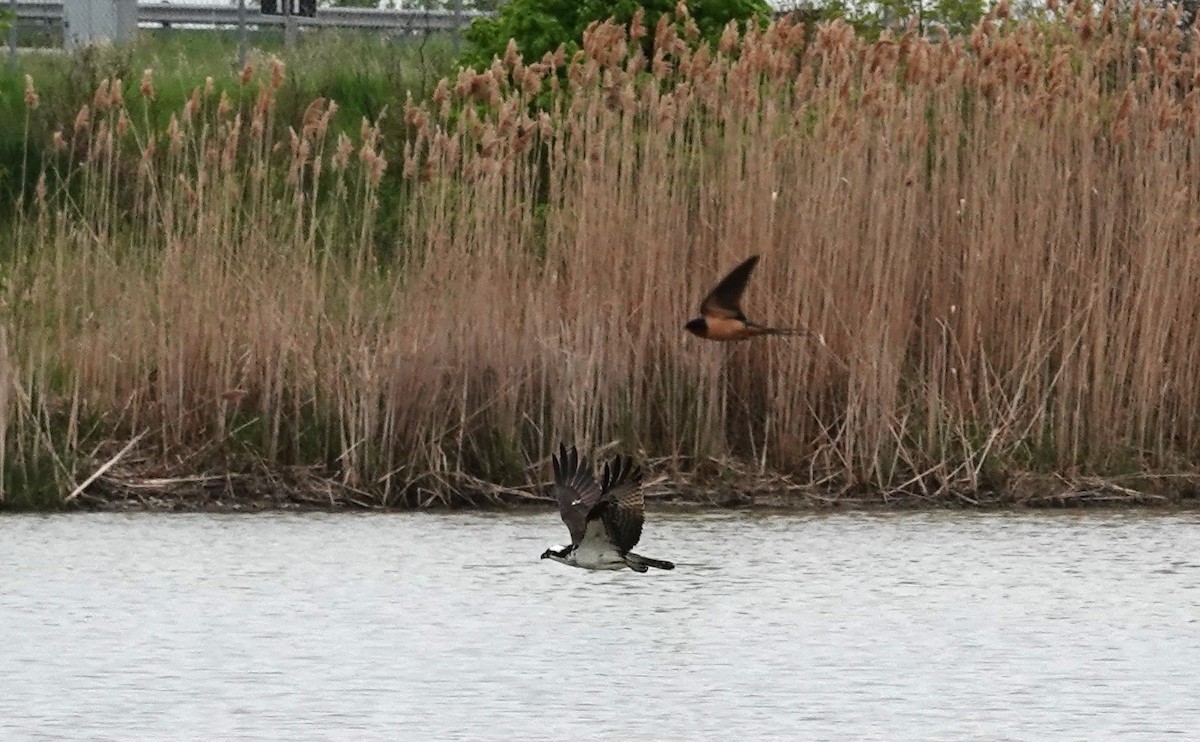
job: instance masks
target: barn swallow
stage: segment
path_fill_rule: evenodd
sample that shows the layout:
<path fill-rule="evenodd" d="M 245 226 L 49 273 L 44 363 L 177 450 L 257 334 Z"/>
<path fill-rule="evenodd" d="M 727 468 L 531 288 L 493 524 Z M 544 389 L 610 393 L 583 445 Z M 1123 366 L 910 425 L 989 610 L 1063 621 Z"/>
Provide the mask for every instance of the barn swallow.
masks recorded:
<path fill-rule="evenodd" d="M 687 322 L 684 328 L 696 336 L 716 341 L 731 342 L 761 335 L 788 335 L 805 334 L 803 330 L 764 327 L 748 320 L 740 307 L 740 300 L 750 276 L 760 257 L 755 254 L 730 271 L 704 299 L 700 306 L 700 316 Z"/>

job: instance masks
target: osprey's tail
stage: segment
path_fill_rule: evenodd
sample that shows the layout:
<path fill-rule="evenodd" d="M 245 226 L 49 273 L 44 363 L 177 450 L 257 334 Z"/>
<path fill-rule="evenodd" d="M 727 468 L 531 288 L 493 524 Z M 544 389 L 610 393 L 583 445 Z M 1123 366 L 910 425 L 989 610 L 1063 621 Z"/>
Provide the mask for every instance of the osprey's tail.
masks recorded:
<path fill-rule="evenodd" d="M 672 562 L 645 557 L 631 552 L 625 555 L 626 563 L 637 572 L 645 572 L 650 567 L 665 570 L 671 570 L 676 567 Z"/>

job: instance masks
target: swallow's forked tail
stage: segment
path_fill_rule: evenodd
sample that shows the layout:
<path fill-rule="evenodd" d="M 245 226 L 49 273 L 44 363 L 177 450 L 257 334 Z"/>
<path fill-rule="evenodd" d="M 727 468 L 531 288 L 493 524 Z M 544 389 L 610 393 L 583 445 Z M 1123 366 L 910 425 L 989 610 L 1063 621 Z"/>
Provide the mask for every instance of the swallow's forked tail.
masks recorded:
<path fill-rule="evenodd" d="M 793 328 L 777 328 L 767 327 L 755 323 L 747 322 L 746 325 L 752 335 L 771 335 L 794 336 L 807 336 L 814 334 L 810 331 L 805 329 Z"/>
<path fill-rule="evenodd" d="M 789 328 L 767 328 L 761 328 L 762 334 L 775 335 L 811 335 L 809 331 L 803 329 Z"/>
<path fill-rule="evenodd" d="M 630 552 L 625 555 L 626 561 L 632 569 L 641 572 L 645 572 L 648 567 L 652 567 L 664 570 L 672 570 L 676 566 L 671 562 L 646 557 Z"/>

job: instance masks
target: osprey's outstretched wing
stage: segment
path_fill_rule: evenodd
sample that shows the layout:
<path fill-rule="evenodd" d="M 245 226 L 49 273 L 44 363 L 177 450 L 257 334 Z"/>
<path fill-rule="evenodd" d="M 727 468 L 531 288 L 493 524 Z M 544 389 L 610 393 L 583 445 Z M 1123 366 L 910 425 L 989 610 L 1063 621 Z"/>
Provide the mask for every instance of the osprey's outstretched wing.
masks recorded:
<path fill-rule="evenodd" d="M 605 464 L 601 483 L 602 494 L 594 510 L 589 515 L 589 519 L 600 518 L 614 546 L 623 554 L 633 548 L 639 541 L 644 521 L 644 499 L 640 488 L 642 473 L 628 457 L 617 456 L 610 462 Z"/>
<path fill-rule="evenodd" d="M 601 488 L 588 469 L 586 460 L 580 458 L 574 445 L 569 450 L 561 443 L 558 455 L 552 456 L 555 478 L 553 492 L 560 510 L 560 514 L 570 533 L 573 545 L 578 545 L 584 537 L 589 513 L 600 499 L 602 494 Z"/>

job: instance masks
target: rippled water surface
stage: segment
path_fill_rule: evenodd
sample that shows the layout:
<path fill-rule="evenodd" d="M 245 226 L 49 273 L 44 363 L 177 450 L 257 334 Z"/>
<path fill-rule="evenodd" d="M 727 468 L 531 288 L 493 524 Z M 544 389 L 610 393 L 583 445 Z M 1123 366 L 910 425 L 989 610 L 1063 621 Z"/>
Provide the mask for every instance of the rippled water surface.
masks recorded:
<path fill-rule="evenodd" d="M 749 738 L 935 740 L 1196 738 L 1200 725 L 1200 515 L 1147 513 L 848 515 L 823 516 L 651 513 L 639 552 L 679 563 L 675 572 L 593 573 L 538 559 L 542 550 L 567 536 L 556 512 L 510 514 L 284 515 L 72 515 L 0 517 L 0 739 L 353 739 L 688 739 Z"/>

